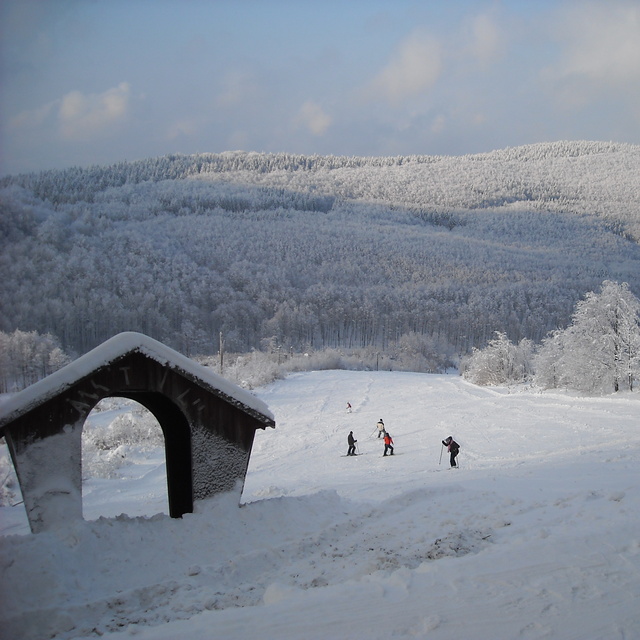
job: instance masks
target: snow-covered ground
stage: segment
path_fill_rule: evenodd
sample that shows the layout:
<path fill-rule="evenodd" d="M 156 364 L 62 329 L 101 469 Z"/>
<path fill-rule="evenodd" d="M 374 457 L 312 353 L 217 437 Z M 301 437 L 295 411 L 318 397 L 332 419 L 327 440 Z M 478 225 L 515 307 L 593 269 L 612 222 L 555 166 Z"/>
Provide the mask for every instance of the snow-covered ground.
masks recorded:
<path fill-rule="evenodd" d="M 197 504 L 196 512 L 176 521 L 165 515 L 138 516 L 166 509 L 162 451 L 145 451 L 143 465 L 120 467 L 115 478 L 87 478 L 85 517 L 110 516 L 35 535 L 28 534 L 21 506 L 0 509 L 0 637 L 9 639 L 78 638 L 202 639 L 377 639 L 404 638 L 504 640 L 518 638 L 607 639 L 640 638 L 640 393 L 592 398 L 522 389 L 490 389 L 471 386 L 458 377 L 406 373 L 329 371 L 296 374 L 256 392 L 275 414 L 278 428 L 257 434 L 240 508 L 237 495 L 228 495 Z M 381 417 L 395 440 L 397 456 L 384 458 L 374 429 Z M 461 444 L 460 469 L 451 471 L 440 441 L 450 434 Z M 345 457 L 350 429 L 358 440 L 359 457 Z"/>

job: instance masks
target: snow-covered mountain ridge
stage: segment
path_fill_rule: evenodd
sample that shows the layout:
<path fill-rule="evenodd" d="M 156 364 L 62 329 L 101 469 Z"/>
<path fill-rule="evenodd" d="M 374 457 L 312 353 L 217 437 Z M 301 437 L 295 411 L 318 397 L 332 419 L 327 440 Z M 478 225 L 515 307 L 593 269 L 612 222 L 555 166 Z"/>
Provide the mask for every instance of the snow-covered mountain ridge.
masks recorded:
<path fill-rule="evenodd" d="M 544 196 L 545 183 L 551 178 L 569 192 L 574 188 L 578 191 L 593 185 L 593 178 L 599 187 L 615 177 L 616 187 L 624 190 L 631 199 L 638 201 L 636 170 L 640 161 L 640 146 L 616 143 L 578 141 L 533 144 L 473 155 L 455 156 L 407 156 L 385 157 L 310 156 L 282 153 L 232 152 L 186 155 L 176 154 L 132 162 L 124 162 L 113 165 L 50 171 L 9 177 L 0 180 L 0 188 L 11 185 L 18 185 L 32 191 L 40 198 L 56 202 L 92 201 L 98 194 L 110 188 L 142 183 L 210 176 L 240 174 L 243 183 L 270 184 L 291 184 L 310 191 L 323 187 L 334 196 L 336 191 L 346 198 L 375 197 L 376 192 L 382 189 L 383 198 L 395 201 L 398 195 L 394 183 L 398 180 L 403 187 L 418 170 L 423 178 L 433 172 L 431 187 L 439 181 L 441 194 L 422 191 L 424 200 L 416 202 L 416 192 L 406 192 L 413 204 L 434 205 L 441 196 L 444 205 L 474 208 L 482 204 L 469 181 L 472 176 L 487 188 L 512 190 L 512 199 L 519 195 L 521 200 L 533 200 L 532 193 L 516 191 L 525 187 L 523 180 L 538 181 L 538 194 Z M 400 167 L 409 174 L 403 178 L 402 171 L 391 172 L 379 183 L 355 180 L 351 183 L 340 174 Z M 441 188 L 465 185 L 471 189 L 451 199 L 451 194 Z M 306 176 L 301 185 L 292 176 L 297 174 Z"/>
<path fill-rule="evenodd" d="M 270 343 L 297 350 L 328 347 L 377 349 L 393 355 L 417 334 L 426 353 L 438 351 L 450 357 L 486 343 L 495 331 L 505 331 L 513 341 L 526 336 L 538 342 L 548 331 L 567 324 L 576 301 L 607 279 L 628 283 L 637 296 L 640 292 L 640 146 L 597 142 L 562 142 L 533 145 L 468 156 L 368 158 L 234 152 L 163 157 L 115 165 L 9 177 L 0 182 L 2 249 L 0 295 L 20 302 L 0 310 L 0 331 L 33 330 L 57 334 L 66 350 L 82 353 L 119 331 L 136 330 L 156 338 L 185 353 L 215 352 L 214 337 L 224 332 L 229 350 L 246 351 Z"/>

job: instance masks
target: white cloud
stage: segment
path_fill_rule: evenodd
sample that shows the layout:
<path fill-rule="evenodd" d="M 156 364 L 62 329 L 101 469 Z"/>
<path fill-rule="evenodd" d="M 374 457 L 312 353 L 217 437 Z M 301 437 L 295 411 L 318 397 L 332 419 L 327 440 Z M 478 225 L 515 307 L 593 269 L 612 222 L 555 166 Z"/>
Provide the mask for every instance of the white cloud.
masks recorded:
<path fill-rule="evenodd" d="M 226 140 L 227 144 L 226 148 L 232 150 L 240 150 L 247 149 L 251 142 L 251 138 L 250 134 L 246 131 L 242 130 L 237 130 L 232 132 L 228 135 Z"/>
<path fill-rule="evenodd" d="M 43 125 L 52 112 L 54 112 L 60 101 L 54 101 L 32 110 L 23 111 L 11 119 L 10 123 L 12 128 L 21 129 L 30 129 L 37 128 Z"/>
<path fill-rule="evenodd" d="M 47 127 L 55 127 L 62 138 L 73 140 L 90 138 L 107 130 L 113 125 L 123 121 L 128 114 L 130 99 L 130 87 L 128 83 L 123 83 L 100 94 L 85 94 L 78 90 L 72 91 L 60 98 L 35 109 L 23 111 L 11 119 L 11 124 L 14 129 L 35 130 Z"/>
<path fill-rule="evenodd" d="M 637 2 L 587 2 L 571 5 L 557 31 L 563 51 L 556 68 L 546 70 L 545 75 L 559 86 L 561 99 L 571 106 L 585 102 L 604 91 L 612 89 L 636 90 L 640 82 L 640 7 Z"/>
<path fill-rule="evenodd" d="M 169 127 L 167 133 L 167 138 L 170 140 L 174 140 L 181 137 L 193 137 L 198 131 L 198 123 L 193 119 L 184 119 L 173 123 Z"/>
<path fill-rule="evenodd" d="M 73 91 L 65 95 L 60 101 L 58 112 L 58 120 L 62 137 L 69 139 L 82 139 L 90 137 L 102 132 L 112 125 L 122 121 L 128 115 L 130 95 L 130 87 L 128 83 L 123 83 L 100 94 L 84 94 L 79 91 Z"/>
<path fill-rule="evenodd" d="M 325 133 L 332 123 L 331 117 L 325 113 L 321 106 L 312 101 L 307 101 L 302 106 L 296 119 L 296 125 L 306 127 L 314 136 L 320 136 Z"/>
<path fill-rule="evenodd" d="M 434 118 L 431 124 L 430 129 L 431 133 L 439 134 L 445 131 L 447 123 L 447 119 L 441 114 Z"/>
<path fill-rule="evenodd" d="M 234 108 L 258 100 L 260 95 L 260 90 L 251 73 L 240 70 L 233 70 L 227 72 L 222 80 L 222 90 L 216 100 L 216 106 L 223 108 Z"/>
<path fill-rule="evenodd" d="M 482 14 L 475 17 L 470 26 L 470 43 L 468 47 L 468 51 L 472 57 L 476 60 L 483 66 L 485 66 L 501 56 L 504 49 L 504 45 L 503 34 L 493 18 L 487 14 Z"/>
<path fill-rule="evenodd" d="M 370 100 L 382 100 L 396 106 L 406 99 L 416 96 L 433 86 L 439 77 L 442 69 L 442 49 L 439 41 L 423 29 L 418 28 L 411 32 L 394 53 L 390 60 L 364 90 L 364 97 Z"/>

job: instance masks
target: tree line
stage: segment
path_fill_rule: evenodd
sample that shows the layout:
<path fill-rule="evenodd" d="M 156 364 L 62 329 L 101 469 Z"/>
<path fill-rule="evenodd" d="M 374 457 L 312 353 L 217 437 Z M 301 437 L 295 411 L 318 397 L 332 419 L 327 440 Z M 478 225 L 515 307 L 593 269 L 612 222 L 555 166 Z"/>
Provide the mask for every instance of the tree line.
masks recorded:
<path fill-rule="evenodd" d="M 543 389 L 572 389 L 591 394 L 617 392 L 621 390 L 633 391 L 640 374 L 640 301 L 629 289 L 628 284 L 605 281 L 598 292 L 589 292 L 577 303 L 569 327 L 551 332 L 537 347 L 527 338 L 515 344 L 503 333 L 498 332 L 484 349 L 475 349 L 463 364 L 463 375 L 472 382 L 483 385 L 502 385 L 530 380 Z"/>
<path fill-rule="evenodd" d="M 474 348 L 471 354 L 463 358 L 460 367 L 461 374 L 472 383 L 485 386 L 517 384 L 528 381 L 543 389 L 571 389 L 590 394 L 617 392 L 621 390 L 633 391 L 640 374 L 640 299 L 630 292 L 628 284 L 605 281 L 598 292 L 589 292 L 576 304 L 570 325 L 566 329 L 553 331 L 538 344 L 525 337 L 515 344 L 502 332 L 497 331 L 484 348 Z M 264 345 L 264 349 L 246 354 L 231 354 L 224 369 L 221 360 L 201 355 L 196 358 L 205 366 L 210 366 L 238 384 L 250 388 L 266 384 L 293 371 L 328 368 L 405 370 L 438 372 L 454 366 L 455 355 L 450 348 L 414 333 L 404 336 L 392 350 L 382 353 L 371 348 L 343 351 L 329 348 L 304 354 L 284 350 L 275 341 Z M 52 373 L 70 361 L 53 336 L 15 330 L 12 334 L 0 333 L 0 392 L 17 391 Z"/>

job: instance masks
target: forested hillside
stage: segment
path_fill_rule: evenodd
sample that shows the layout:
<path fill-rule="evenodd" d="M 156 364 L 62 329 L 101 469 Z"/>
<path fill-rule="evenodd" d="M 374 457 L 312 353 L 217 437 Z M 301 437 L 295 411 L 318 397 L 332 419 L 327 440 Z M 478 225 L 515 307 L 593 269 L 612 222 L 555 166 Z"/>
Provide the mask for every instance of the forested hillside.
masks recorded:
<path fill-rule="evenodd" d="M 116 165 L 15 176 L 0 180 L 1 234 L 0 283 L 0 331 L 37 331 L 58 336 L 65 351 L 82 353 L 119 331 L 136 329 L 187 353 L 213 353 L 222 330 L 228 350 L 245 351 L 271 344 L 290 349 L 369 347 L 383 352 L 402 345 L 461 353 L 485 343 L 499 330 L 515 341 L 526 337 L 538 342 L 551 330 L 568 325 L 575 302 L 607 280 L 629 283 L 631 291 L 640 296 L 640 146 L 605 143 L 578 142 L 542 144 L 461 157 L 347 158 L 235 152 L 164 157 Z"/>

